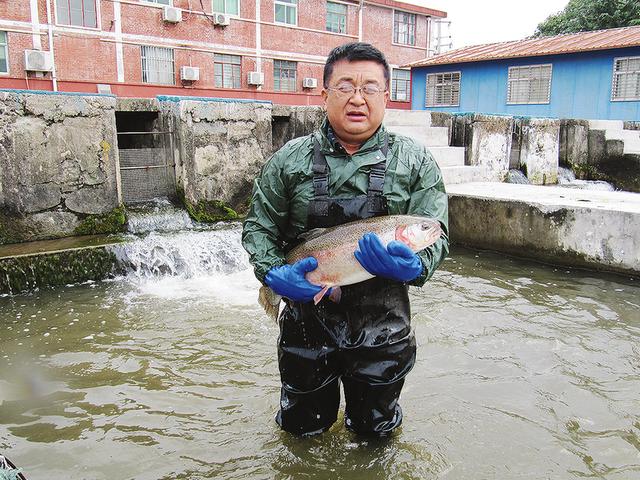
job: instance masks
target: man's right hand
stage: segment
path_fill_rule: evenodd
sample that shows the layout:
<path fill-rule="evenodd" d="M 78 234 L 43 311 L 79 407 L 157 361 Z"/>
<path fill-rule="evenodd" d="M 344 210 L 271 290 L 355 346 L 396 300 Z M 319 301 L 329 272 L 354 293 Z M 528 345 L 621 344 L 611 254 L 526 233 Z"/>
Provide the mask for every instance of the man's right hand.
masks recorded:
<path fill-rule="evenodd" d="M 305 279 L 305 274 L 316 269 L 318 265 L 317 260 L 313 257 L 307 257 L 289 266 L 289 264 L 271 268 L 265 277 L 265 283 L 276 293 L 293 301 L 305 303 L 311 301 L 317 293 L 321 291 L 322 287 L 312 284 Z"/>

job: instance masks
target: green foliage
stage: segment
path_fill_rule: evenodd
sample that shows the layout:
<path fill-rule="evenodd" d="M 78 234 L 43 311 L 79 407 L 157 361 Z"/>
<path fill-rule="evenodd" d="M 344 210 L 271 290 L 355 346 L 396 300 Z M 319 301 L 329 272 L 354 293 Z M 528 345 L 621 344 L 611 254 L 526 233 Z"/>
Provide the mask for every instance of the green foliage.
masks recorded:
<path fill-rule="evenodd" d="M 534 34 L 537 37 L 596 30 L 640 25 L 640 2 L 636 0 L 570 0 L 563 11 L 549 16 L 546 20 L 539 24 Z"/>
<path fill-rule="evenodd" d="M 103 215 L 88 215 L 74 231 L 74 234 L 81 235 L 107 234 L 124 232 L 126 223 L 126 211 L 124 206 L 122 205 Z"/>

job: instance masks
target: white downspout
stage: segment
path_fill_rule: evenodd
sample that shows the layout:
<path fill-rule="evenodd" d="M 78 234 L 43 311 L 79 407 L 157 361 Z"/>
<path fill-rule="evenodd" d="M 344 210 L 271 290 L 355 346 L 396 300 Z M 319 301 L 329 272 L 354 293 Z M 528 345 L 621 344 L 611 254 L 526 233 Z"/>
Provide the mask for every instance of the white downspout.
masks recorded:
<path fill-rule="evenodd" d="M 123 61 L 124 54 L 123 52 L 121 16 L 121 5 L 120 0 L 114 0 L 114 11 L 116 50 L 116 54 L 117 82 L 124 83 L 124 59 Z"/>
<path fill-rule="evenodd" d="M 363 16 L 364 0 L 360 0 L 359 6 L 358 9 L 358 38 L 359 42 L 363 42 Z"/>
<path fill-rule="evenodd" d="M 36 50 L 42 50 L 42 45 L 41 41 L 40 32 L 38 5 L 38 0 L 30 0 L 30 5 L 31 15 L 33 47 Z"/>
<path fill-rule="evenodd" d="M 53 91 L 56 92 L 58 91 L 56 71 L 55 58 L 54 54 L 53 33 L 53 29 L 51 11 L 50 0 L 45 0 L 46 5 L 47 17 L 48 32 L 49 48 L 50 53 L 52 62 L 52 77 Z"/>
<path fill-rule="evenodd" d="M 262 72 L 262 64 L 261 41 L 261 0 L 255 0 L 256 8 L 256 71 Z M 257 90 L 262 90 L 262 85 L 257 86 Z"/>

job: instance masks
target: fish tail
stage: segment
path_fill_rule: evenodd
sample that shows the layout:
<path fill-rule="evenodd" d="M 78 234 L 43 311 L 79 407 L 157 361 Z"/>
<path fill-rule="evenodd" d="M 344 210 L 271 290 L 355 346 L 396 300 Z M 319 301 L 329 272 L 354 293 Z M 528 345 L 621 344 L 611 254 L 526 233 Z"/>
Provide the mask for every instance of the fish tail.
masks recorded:
<path fill-rule="evenodd" d="M 270 287 L 262 286 L 259 290 L 258 301 L 265 311 L 268 317 L 276 321 L 278 316 L 281 297 L 274 292 Z"/>
<path fill-rule="evenodd" d="M 324 286 L 321 291 L 318 292 L 314 297 L 314 304 L 316 305 L 320 302 L 327 292 L 331 287 L 327 286 Z"/>

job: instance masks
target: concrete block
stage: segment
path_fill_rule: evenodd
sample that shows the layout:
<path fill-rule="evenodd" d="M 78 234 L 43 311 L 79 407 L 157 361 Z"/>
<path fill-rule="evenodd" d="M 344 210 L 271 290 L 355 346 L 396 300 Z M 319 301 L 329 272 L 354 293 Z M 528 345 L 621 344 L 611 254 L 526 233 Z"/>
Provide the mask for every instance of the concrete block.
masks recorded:
<path fill-rule="evenodd" d="M 407 136 L 429 147 L 432 146 L 449 146 L 449 138 L 448 129 L 445 127 L 429 127 L 409 125 L 392 125 L 387 126 L 388 130 L 395 133 Z"/>
<path fill-rule="evenodd" d="M 588 120 L 589 128 L 593 130 L 605 130 L 609 129 L 614 130 L 622 130 L 624 127 L 624 122 L 620 120 L 597 120 Z"/>
<path fill-rule="evenodd" d="M 520 119 L 522 135 L 520 145 L 520 164 L 526 167 L 527 177 L 532 184 L 540 185 L 557 183 L 557 171 L 559 159 L 559 136 L 560 124 L 559 120 L 545 119 Z"/>
<path fill-rule="evenodd" d="M 468 183 L 447 186 L 451 237 L 454 243 L 510 253 L 560 265 L 579 266 L 638 275 L 640 270 L 640 195 L 634 193 L 581 190 L 558 187 L 500 183 Z"/>
<path fill-rule="evenodd" d="M 431 126 L 431 116 L 430 112 L 422 110 L 406 110 L 388 109 L 385 111 L 384 122 L 385 126 L 396 125 L 411 125 L 429 127 Z"/>
<path fill-rule="evenodd" d="M 493 181 L 498 182 L 502 180 L 496 172 L 492 171 L 486 166 L 446 166 L 441 168 L 443 179 L 445 186 L 449 185 L 476 182 L 482 182 Z"/>

